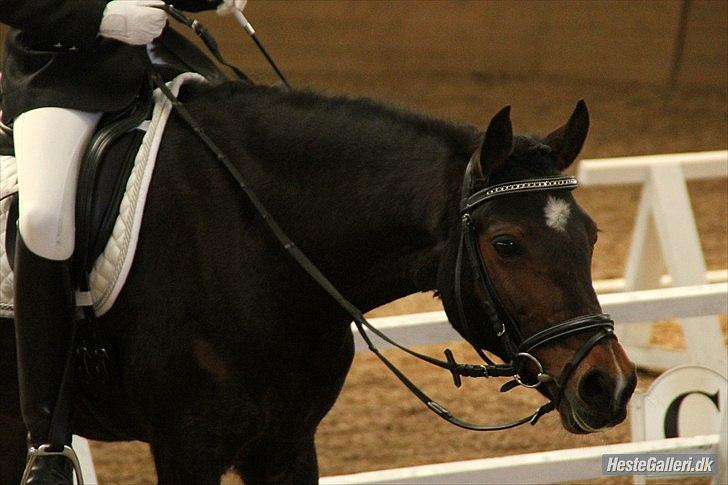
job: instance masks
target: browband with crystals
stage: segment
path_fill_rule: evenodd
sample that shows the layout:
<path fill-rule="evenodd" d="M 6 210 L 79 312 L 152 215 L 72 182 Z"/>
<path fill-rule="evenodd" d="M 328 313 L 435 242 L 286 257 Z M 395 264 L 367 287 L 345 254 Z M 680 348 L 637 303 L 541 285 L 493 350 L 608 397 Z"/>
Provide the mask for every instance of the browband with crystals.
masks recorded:
<path fill-rule="evenodd" d="M 493 198 L 503 195 L 517 193 L 542 191 L 562 189 L 567 190 L 572 190 L 576 188 L 578 184 L 577 179 L 572 176 L 551 176 L 547 177 L 515 181 L 491 186 L 485 188 L 468 197 L 464 202 L 461 212 L 464 214 L 469 213 L 482 203 Z"/>

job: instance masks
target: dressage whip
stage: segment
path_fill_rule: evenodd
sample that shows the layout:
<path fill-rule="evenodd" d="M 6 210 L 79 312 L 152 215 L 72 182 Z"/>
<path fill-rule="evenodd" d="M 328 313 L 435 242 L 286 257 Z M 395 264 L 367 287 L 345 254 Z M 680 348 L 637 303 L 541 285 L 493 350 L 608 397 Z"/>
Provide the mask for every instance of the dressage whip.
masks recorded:
<path fill-rule="evenodd" d="M 232 11 L 233 15 L 242 28 L 245 30 L 254 42 L 269 64 L 287 88 L 290 90 L 291 87 L 285 77 L 267 51 L 259 40 L 253 27 L 243 14 L 241 9 L 233 8 Z"/>
<path fill-rule="evenodd" d="M 219 62 L 232 70 L 241 79 L 248 80 L 247 76 L 238 68 L 225 60 L 220 52 L 217 42 L 207 29 L 198 20 L 189 18 L 182 12 L 171 5 L 165 5 L 157 8 L 162 9 L 173 18 L 193 30 Z M 233 8 L 232 13 L 236 20 L 252 39 L 269 64 L 288 90 L 292 89 L 290 85 L 280 69 L 262 44 L 257 36 L 254 28 L 239 9 Z"/>

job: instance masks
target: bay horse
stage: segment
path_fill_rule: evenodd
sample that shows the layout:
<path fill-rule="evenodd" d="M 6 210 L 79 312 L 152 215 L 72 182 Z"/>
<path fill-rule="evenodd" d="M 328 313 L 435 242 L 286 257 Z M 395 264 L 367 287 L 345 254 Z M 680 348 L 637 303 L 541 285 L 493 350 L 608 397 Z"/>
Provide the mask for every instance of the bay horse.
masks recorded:
<path fill-rule="evenodd" d="M 231 467 L 248 483 L 317 483 L 318 473 L 314 437 L 318 424 L 336 401 L 354 356 L 351 317 L 285 253 L 233 179 L 179 116 L 173 116 L 164 135 L 149 193 L 134 265 L 114 307 L 99 320 L 117 371 L 114 385 L 90 407 L 79 389 L 73 419 L 74 433 L 98 440 L 136 439 L 150 443 L 160 484 L 213 484 Z M 571 165 L 581 148 L 589 126 L 586 105 L 581 101 L 567 123 L 544 138 L 512 134 L 508 108 L 495 115 L 484 134 L 474 127 L 433 119 L 371 101 L 231 82 L 218 86 L 187 86 L 184 103 L 241 172 L 285 231 L 346 297 L 364 312 L 414 292 L 438 291 L 452 325 L 477 349 L 486 349 L 508 361 L 511 357 L 482 303 L 484 290 L 467 265 L 460 267 L 463 178 L 469 176 L 473 190 L 526 179 L 554 177 Z M 566 189 L 515 193 L 485 201 L 469 214 L 474 240 L 502 308 L 524 339 L 582 315 L 601 312 L 591 281 L 590 262 L 598 228 Z M 591 332 L 573 332 L 545 342 L 532 352 L 540 376 L 559 376 L 571 361 L 568 380 L 546 379 L 539 389 L 546 396 L 560 395 L 556 405 L 564 427 L 574 433 L 593 432 L 622 422 L 636 380 L 634 367 L 615 338 L 609 336 L 587 346 Z M 25 432 L 19 411 L 12 321 L 0 324 L 0 419 L 2 483 L 17 483 L 25 458 Z"/>

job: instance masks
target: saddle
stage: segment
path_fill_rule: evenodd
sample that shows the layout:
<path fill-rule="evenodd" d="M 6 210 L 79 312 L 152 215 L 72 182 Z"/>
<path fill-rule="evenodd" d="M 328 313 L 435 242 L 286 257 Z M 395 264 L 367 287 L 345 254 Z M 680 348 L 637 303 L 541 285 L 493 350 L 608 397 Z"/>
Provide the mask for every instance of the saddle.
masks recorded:
<path fill-rule="evenodd" d="M 142 91 L 133 105 L 120 112 L 105 114 L 90 141 L 80 166 L 76 201 L 76 242 L 73 260 L 73 267 L 76 283 L 82 291 L 88 291 L 87 279 L 97 259 L 103 254 L 114 229 L 128 183 L 154 107 L 151 82 Z M 150 58 L 166 82 L 184 73 L 195 72 L 201 74 L 209 84 L 220 84 L 228 79 L 212 61 L 182 36 L 169 28 L 150 50 Z M 17 234 L 18 204 L 18 192 L 8 195 L 10 207 L 5 225 L 0 230 L 5 232 L 5 252 L 10 268 L 14 269 L 14 256 Z M 15 156 L 11 128 L 0 123 L 0 156 Z"/>

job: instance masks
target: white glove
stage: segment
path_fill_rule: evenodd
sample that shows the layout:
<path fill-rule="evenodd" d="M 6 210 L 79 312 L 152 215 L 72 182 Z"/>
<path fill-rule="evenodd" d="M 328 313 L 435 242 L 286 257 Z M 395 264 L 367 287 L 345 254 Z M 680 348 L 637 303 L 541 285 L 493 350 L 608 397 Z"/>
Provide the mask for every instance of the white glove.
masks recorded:
<path fill-rule="evenodd" d="M 218 15 L 227 15 L 233 13 L 233 10 L 238 10 L 241 12 L 243 11 L 248 0 L 224 0 L 217 6 L 217 11 Z"/>
<path fill-rule="evenodd" d="M 112 0 L 105 7 L 100 25 L 99 35 L 133 45 L 145 45 L 160 35 L 166 24 L 167 18 L 166 12 L 157 7 L 164 6 L 164 2 L 160 0 Z"/>

